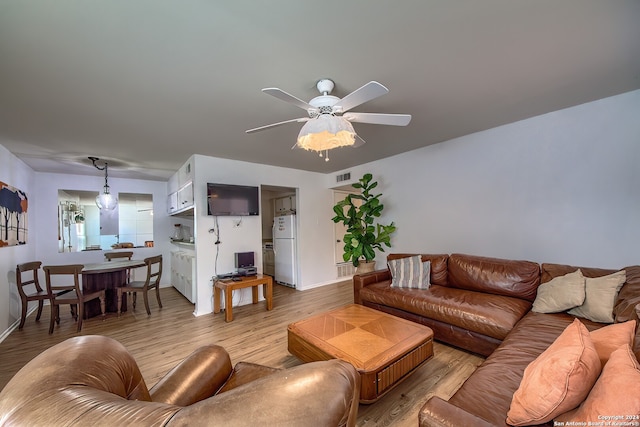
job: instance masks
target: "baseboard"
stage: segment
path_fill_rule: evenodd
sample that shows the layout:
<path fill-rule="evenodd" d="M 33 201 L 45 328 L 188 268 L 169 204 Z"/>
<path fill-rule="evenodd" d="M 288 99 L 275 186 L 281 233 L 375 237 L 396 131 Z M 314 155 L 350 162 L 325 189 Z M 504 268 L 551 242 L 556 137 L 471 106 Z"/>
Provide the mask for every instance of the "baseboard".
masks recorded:
<path fill-rule="evenodd" d="M 304 288 L 297 288 L 297 290 L 301 291 L 329 285 L 333 284 L 347 281 L 352 280 L 352 276 L 345 276 L 347 277 L 342 277 L 335 279 L 323 282 L 316 283 L 311 285 Z"/>
<path fill-rule="evenodd" d="M 19 327 L 20 319 L 18 319 L 11 324 L 5 331 L 0 334 L 0 343 L 2 343 L 10 334 L 12 332 L 18 328 Z M 27 315 L 27 317 L 34 312 L 37 311 L 37 305 L 30 310 L 28 310 Z"/>

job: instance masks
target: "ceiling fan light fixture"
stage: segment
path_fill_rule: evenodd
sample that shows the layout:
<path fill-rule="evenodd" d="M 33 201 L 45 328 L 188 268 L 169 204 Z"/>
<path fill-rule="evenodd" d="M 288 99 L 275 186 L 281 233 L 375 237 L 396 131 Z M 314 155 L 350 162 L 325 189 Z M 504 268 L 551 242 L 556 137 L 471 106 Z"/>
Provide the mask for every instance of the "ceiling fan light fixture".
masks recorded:
<path fill-rule="evenodd" d="M 321 114 L 317 118 L 307 121 L 302 128 L 297 139 L 296 147 L 319 152 L 341 147 L 354 145 L 356 134 L 353 127 L 350 122 L 342 117 L 328 114 Z"/>

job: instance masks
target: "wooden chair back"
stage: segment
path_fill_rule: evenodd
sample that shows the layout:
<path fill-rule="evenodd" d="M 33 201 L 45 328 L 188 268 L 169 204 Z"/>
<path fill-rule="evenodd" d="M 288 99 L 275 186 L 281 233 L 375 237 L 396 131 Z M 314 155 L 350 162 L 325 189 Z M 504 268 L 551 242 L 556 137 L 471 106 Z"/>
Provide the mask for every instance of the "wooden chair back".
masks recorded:
<path fill-rule="evenodd" d="M 30 301 L 38 301 L 38 308 L 36 317 L 36 321 L 39 321 L 42 313 L 44 300 L 51 299 L 47 291 L 43 290 L 39 282 L 39 271 L 42 263 L 39 261 L 33 261 L 16 265 L 16 282 L 21 302 L 21 315 L 18 329 L 22 329 L 26 321 L 28 306 Z"/>
<path fill-rule="evenodd" d="M 147 275 L 145 284 L 145 288 L 150 288 L 159 287 L 162 274 L 163 264 L 162 255 L 159 255 L 151 257 L 145 258 L 144 261 L 147 267 Z"/>
<path fill-rule="evenodd" d="M 49 294 L 53 294 L 57 291 L 66 290 L 75 290 L 78 295 L 80 295 L 82 291 L 80 285 L 80 276 L 84 265 L 80 264 L 71 264 L 69 265 L 58 265 L 44 266 L 45 275 L 47 290 Z M 54 283 L 51 276 L 66 276 L 73 276 L 65 280 L 73 279 L 71 283 L 67 282 L 63 284 L 57 281 Z"/>
<path fill-rule="evenodd" d="M 120 252 L 108 252 L 104 254 L 104 255 L 107 260 L 107 261 L 111 261 L 112 259 L 121 258 L 126 258 L 130 261 L 134 253 L 131 251 L 122 251 Z"/>
<path fill-rule="evenodd" d="M 38 273 L 43 262 L 38 261 L 34 261 L 25 263 L 18 264 L 16 268 L 16 281 L 19 295 L 28 299 L 28 294 L 31 293 L 24 290 L 25 286 L 34 285 L 36 292 L 44 292 L 39 282 Z M 30 277 L 27 281 L 27 274 Z"/>

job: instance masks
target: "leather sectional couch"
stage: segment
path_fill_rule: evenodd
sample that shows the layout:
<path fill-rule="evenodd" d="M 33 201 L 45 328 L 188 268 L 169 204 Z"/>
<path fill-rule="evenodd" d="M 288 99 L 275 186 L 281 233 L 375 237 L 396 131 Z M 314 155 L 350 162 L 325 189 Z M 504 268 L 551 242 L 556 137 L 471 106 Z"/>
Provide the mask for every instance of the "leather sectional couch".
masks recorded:
<path fill-rule="evenodd" d="M 391 287 L 391 272 L 387 269 L 354 276 L 354 302 L 432 327 L 436 340 L 488 357 L 448 401 L 435 396 L 426 402 L 419 414 L 420 426 L 507 426 L 506 419 L 514 393 L 518 389 L 526 367 L 548 348 L 575 318 L 566 312 L 546 314 L 531 311 L 540 284 L 580 269 L 585 277 L 600 277 L 616 272 L 611 270 L 554 264 L 539 264 L 529 261 L 509 260 L 458 254 L 439 254 L 435 255 L 422 255 L 422 260 L 431 262 L 430 286 L 427 290 Z M 640 314 L 640 266 L 625 267 L 626 281 L 618 293 L 613 313 L 616 322 L 637 321 Z M 640 327 L 636 328 L 634 354 L 640 361 Z M 591 331 L 607 325 L 580 318 L 581 322 Z M 407 257 L 413 254 L 389 254 L 388 260 Z"/>
<path fill-rule="evenodd" d="M 237 426 L 272 425 L 277 426 L 354 426 L 357 418 L 360 378 L 355 369 L 346 362 L 335 360 L 310 363 L 282 370 L 241 362 L 232 367 L 228 354 L 221 346 L 211 345 L 199 348 L 168 373 L 149 390 L 133 357 L 120 343 L 108 337 L 94 335 L 71 338 L 46 350 L 28 363 L 13 377 L 0 394 L 0 425 L 33 426 L 81 425 L 104 426 L 190 426 L 206 425 Z"/>

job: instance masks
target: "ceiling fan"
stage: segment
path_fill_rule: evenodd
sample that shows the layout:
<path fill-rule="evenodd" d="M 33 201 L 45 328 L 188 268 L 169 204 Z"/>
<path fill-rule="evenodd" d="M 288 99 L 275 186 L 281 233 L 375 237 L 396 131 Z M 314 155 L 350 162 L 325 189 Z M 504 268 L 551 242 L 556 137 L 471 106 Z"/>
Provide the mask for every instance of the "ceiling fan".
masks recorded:
<path fill-rule="evenodd" d="M 267 125 L 247 130 L 246 133 L 251 133 L 273 128 L 290 123 L 302 123 L 320 119 L 322 120 L 332 116 L 341 117 L 346 121 L 351 133 L 351 142 L 342 144 L 337 146 L 349 145 L 353 147 L 359 147 L 366 142 L 356 134 L 349 122 L 399 126 L 408 126 L 412 115 L 404 114 L 362 113 L 349 111 L 357 106 L 390 92 L 385 86 L 375 81 L 371 81 L 342 98 L 337 97 L 330 94 L 334 87 L 334 82 L 329 79 L 320 79 L 316 86 L 321 95 L 311 99 L 308 103 L 278 88 L 263 88 L 263 92 L 296 106 L 307 111 L 308 117 L 297 118 Z M 308 147 L 301 145 L 301 138 L 306 125 L 302 129 L 297 143 L 291 148 L 305 148 L 321 152 L 335 147 Z"/>

